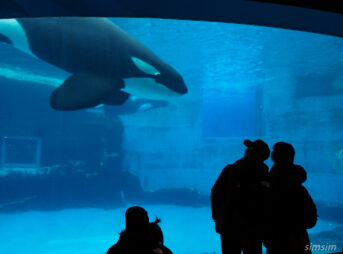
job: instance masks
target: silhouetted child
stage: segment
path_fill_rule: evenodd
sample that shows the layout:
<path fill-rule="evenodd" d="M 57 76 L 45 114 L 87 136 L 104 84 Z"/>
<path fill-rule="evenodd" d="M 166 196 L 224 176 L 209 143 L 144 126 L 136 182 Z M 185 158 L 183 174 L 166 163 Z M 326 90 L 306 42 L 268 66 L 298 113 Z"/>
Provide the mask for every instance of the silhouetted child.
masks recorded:
<path fill-rule="evenodd" d="M 118 242 L 114 245 L 108 250 L 107 254 L 171 254 L 170 250 L 163 245 L 163 236 L 162 231 L 158 225 L 159 219 L 152 223 L 149 223 L 148 215 L 145 209 L 141 207 L 135 206 L 127 209 L 125 215 L 126 221 L 126 225 L 125 230 L 121 232 Z"/>
<path fill-rule="evenodd" d="M 155 218 L 157 219 L 153 222 L 149 223 L 149 231 L 152 235 L 153 240 L 157 248 L 153 249 L 155 250 L 155 253 L 172 254 L 172 253 L 168 247 L 164 246 L 164 240 L 163 233 L 159 225 L 157 224 L 161 222 L 162 221 L 158 218 Z"/>
<path fill-rule="evenodd" d="M 135 206 L 127 209 L 125 214 L 126 224 L 125 230 L 120 233 L 120 237 L 117 243 L 108 250 L 107 254 L 133 254 L 137 253 L 152 254 L 154 253 L 152 244 L 148 234 L 146 233 L 149 229 L 149 220 L 147 212 L 141 207 Z"/>
<path fill-rule="evenodd" d="M 295 153 L 293 146 L 283 142 L 278 142 L 273 147 L 273 151 L 271 157 L 275 164 L 270 171 L 270 175 L 271 187 L 274 198 L 273 232 L 270 245 L 268 246 L 268 253 L 277 254 L 307 254 L 311 253 L 308 234 L 306 229 L 312 228 L 316 224 L 317 218 L 317 212 L 316 207 L 306 188 L 301 184 L 306 181 L 307 175 L 303 167 L 293 164 Z"/>

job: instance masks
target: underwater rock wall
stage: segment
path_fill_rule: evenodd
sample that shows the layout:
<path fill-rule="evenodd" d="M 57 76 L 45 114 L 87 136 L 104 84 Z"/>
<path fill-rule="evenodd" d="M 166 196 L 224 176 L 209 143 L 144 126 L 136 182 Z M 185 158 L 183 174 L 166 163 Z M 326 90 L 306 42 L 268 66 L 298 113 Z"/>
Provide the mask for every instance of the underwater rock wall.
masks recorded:
<path fill-rule="evenodd" d="M 221 171 L 226 165 L 242 157 L 244 150 L 243 140 L 241 137 L 237 138 L 209 137 L 203 136 L 201 112 L 201 97 L 193 97 L 189 96 L 182 100 L 179 105 L 175 105 L 175 109 L 168 108 L 158 109 L 133 115 L 120 116 L 125 127 L 123 143 L 124 157 L 124 164 L 123 168 L 139 176 L 143 189 L 153 191 L 166 188 L 170 189 L 175 188 L 188 188 L 193 189 L 202 194 L 209 195 L 212 186 Z"/>
<path fill-rule="evenodd" d="M 343 202 L 338 193 L 342 192 L 341 182 L 343 181 L 342 153 L 343 145 L 343 91 L 339 88 L 341 77 L 338 70 L 343 67 L 342 58 L 338 55 L 323 50 L 327 48 L 325 43 L 312 45 L 311 49 L 298 49 L 291 47 L 296 43 L 309 43 L 313 35 L 309 35 L 301 42 L 292 42 L 296 38 L 289 38 L 281 45 L 271 46 L 270 52 L 276 51 L 283 47 L 288 49 L 287 57 L 277 58 L 273 53 L 265 54 L 264 61 L 267 79 L 263 87 L 264 98 L 263 103 L 263 118 L 267 136 L 266 138 L 271 144 L 281 140 L 292 143 L 296 149 L 295 163 L 303 165 L 307 171 L 308 177 L 306 185 L 315 200 L 338 203 Z M 337 51 L 340 44 L 334 45 Z M 283 63 L 278 63 L 281 58 Z M 302 61 L 306 64 L 301 65 Z"/>
<path fill-rule="evenodd" d="M 127 135 L 125 141 L 125 155 L 124 168 L 139 175 L 143 188 L 147 190 L 155 190 L 163 188 L 180 188 L 184 187 L 194 189 L 203 194 L 209 194 L 212 186 L 218 176 L 225 165 L 234 161 L 242 156 L 244 149 L 241 139 L 223 139 L 209 138 L 203 139 L 195 133 L 197 131 L 189 127 L 179 127 L 179 128 L 164 126 L 147 131 L 147 128 L 140 126 L 126 126 L 126 132 L 134 133 L 131 140 Z M 140 146 L 127 145 L 136 142 L 137 135 L 143 137 Z"/>
<path fill-rule="evenodd" d="M 294 81 L 290 76 L 289 79 L 284 79 L 283 83 L 278 80 L 274 80 L 265 84 L 265 95 L 264 108 L 265 122 L 267 137 L 271 144 L 281 140 L 292 143 L 296 151 L 295 163 L 297 163 L 304 166 L 308 173 L 308 179 L 306 184 L 313 195 L 315 199 L 330 202 L 343 202 L 338 193 L 342 192 L 341 182 L 343 181 L 342 154 L 343 145 L 342 118 L 336 116 L 343 114 L 343 95 L 333 95 L 329 96 L 297 98 L 295 95 Z"/>

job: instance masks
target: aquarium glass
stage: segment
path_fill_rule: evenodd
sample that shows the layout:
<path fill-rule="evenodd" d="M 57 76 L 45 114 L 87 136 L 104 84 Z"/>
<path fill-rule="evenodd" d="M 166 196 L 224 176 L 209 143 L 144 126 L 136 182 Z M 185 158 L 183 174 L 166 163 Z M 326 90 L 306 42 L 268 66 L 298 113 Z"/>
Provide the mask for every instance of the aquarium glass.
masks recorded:
<path fill-rule="evenodd" d="M 97 53 L 106 55 L 106 65 L 98 68 L 108 68 L 109 62 L 114 70 L 121 70 L 123 51 L 105 52 L 112 42 L 98 42 L 99 48 L 90 47 L 88 51 L 94 61 L 82 62 L 85 51 L 68 66 L 73 52 L 67 51 L 69 43 L 80 43 L 80 49 L 95 41 L 105 30 L 90 30 L 90 38 L 77 39 L 78 27 L 63 27 L 74 31 L 61 40 L 43 40 L 36 34 L 35 53 L 50 45 L 51 61 L 44 61 L 27 47 L 15 48 L 17 41 L 0 37 L 0 159 L 0 253 L 15 254 L 23 253 L 66 254 L 103 254 L 118 240 L 119 234 L 125 227 L 125 209 L 137 204 L 147 210 L 151 221 L 160 217 L 166 246 L 178 254 L 199 254 L 220 253 L 220 235 L 216 234 L 211 214 L 210 199 L 211 188 L 224 167 L 243 157 L 245 139 L 263 139 L 271 147 L 278 141 L 290 142 L 296 150 L 295 163 L 303 166 L 307 172 L 307 180 L 304 185 L 317 205 L 319 217 L 317 225 L 309 231 L 311 244 L 321 246 L 312 253 L 326 253 L 342 250 L 343 243 L 343 39 L 325 35 L 250 25 L 192 21 L 124 18 L 109 18 L 109 20 L 128 33 L 181 75 L 188 90 L 186 94 L 166 98 L 155 94 L 148 98 L 130 94 L 127 100 L 120 105 L 113 105 L 104 99 L 89 107 L 70 111 L 52 109 L 49 100 L 51 93 L 67 79 L 73 81 L 72 75 L 82 76 L 86 86 L 77 92 L 83 96 L 97 94 L 98 87 L 88 90 L 88 82 L 92 86 L 94 76 L 87 76 L 97 62 Z M 133 72 L 145 72 L 150 78 L 159 75 L 155 68 L 133 57 L 132 62 L 136 67 L 127 67 Z M 102 76 L 101 84 L 115 83 L 116 92 L 123 87 L 121 79 L 107 82 L 111 78 Z M 9 23 L 15 32 L 15 21 L 0 21 L 0 34 Z M 133 89 L 147 88 L 150 84 L 143 82 L 139 88 L 135 87 L 136 80 L 131 80 Z M 56 66 L 56 61 L 68 65 L 65 69 Z M 33 19 L 37 24 L 47 22 L 48 19 Z M 52 38 L 61 28 L 50 30 Z M 268 158 L 267 165 L 272 166 L 272 161 Z M 154 93 L 153 89 L 143 93 Z M 128 78 L 129 72 L 122 76 Z"/>

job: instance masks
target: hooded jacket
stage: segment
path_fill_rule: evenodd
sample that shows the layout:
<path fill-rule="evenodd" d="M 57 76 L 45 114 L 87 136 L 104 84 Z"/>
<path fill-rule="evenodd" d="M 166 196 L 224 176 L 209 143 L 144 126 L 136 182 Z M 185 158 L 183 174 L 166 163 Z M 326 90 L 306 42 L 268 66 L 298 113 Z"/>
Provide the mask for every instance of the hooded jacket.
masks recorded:
<path fill-rule="evenodd" d="M 272 252 L 274 254 L 307 254 L 311 253 L 309 237 L 306 229 L 312 228 L 317 223 L 317 209 L 311 197 L 306 189 L 302 184 L 306 181 L 307 177 L 306 172 L 302 166 L 291 164 L 283 164 L 281 165 L 275 164 L 272 168 L 270 172 L 271 189 L 272 189 L 274 203 L 273 206 L 273 233 L 271 237 L 271 241 L 268 247 Z"/>
<path fill-rule="evenodd" d="M 270 177 L 273 191 L 275 196 L 277 212 L 282 223 L 294 229 L 307 229 L 311 228 L 316 224 L 317 218 L 317 212 L 316 207 L 311 197 L 306 189 L 302 184 L 307 180 L 307 174 L 303 167 L 294 164 L 288 165 L 276 165 L 271 168 Z"/>

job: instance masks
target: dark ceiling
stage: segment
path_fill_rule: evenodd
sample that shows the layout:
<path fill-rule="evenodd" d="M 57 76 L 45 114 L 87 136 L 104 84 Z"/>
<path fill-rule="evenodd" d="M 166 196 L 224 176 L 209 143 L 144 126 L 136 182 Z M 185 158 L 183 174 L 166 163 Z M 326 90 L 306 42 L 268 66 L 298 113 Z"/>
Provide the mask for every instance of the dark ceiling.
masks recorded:
<path fill-rule="evenodd" d="M 30 17 L 71 16 L 94 16 L 117 17 L 141 17 L 164 18 L 215 21 L 249 24 L 291 29 L 312 32 L 338 36 L 343 36 L 343 10 L 338 1 L 335 3 L 328 4 L 328 1 L 318 3 L 314 1 L 284 1 L 280 0 L 262 1 L 234 0 L 120 0 L 0 0 L 0 18 Z"/>

